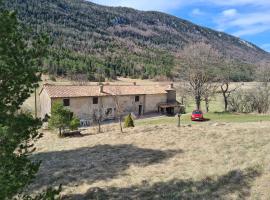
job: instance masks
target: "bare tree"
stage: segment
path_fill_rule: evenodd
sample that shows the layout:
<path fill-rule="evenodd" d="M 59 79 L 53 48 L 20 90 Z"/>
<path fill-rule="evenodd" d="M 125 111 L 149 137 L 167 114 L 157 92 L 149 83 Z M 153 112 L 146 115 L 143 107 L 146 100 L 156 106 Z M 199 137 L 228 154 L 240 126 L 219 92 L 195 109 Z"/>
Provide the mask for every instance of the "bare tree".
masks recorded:
<path fill-rule="evenodd" d="M 233 92 L 229 100 L 230 110 L 234 112 L 247 113 L 255 112 L 262 113 L 266 113 L 269 111 L 270 105 L 270 87 L 262 83 L 255 87 L 250 89 L 244 89 L 246 90 L 241 89 L 237 90 L 238 91 Z"/>
<path fill-rule="evenodd" d="M 210 107 L 210 103 L 212 100 L 216 95 L 216 93 L 218 88 L 218 84 L 217 82 L 213 82 L 210 84 L 208 84 L 204 87 L 206 87 L 205 90 L 205 92 L 203 94 L 203 99 L 205 103 L 205 107 L 207 114 L 209 111 Z"/>
<path fill-rule="evenodd" d="M 189 85 L 188 89 L 190 93 L 191 93 L 195 100 L 196 106 L 197 109 L 201 109 L 201 101 L 203 100 L 203 96 L 209 93 L 211 86 L 215 81 L 214 70 L 217 64 L 219 64 L 221 56 L 220 56 L 219 52 L 214 49 L 209 45 L 204 43 L 196 43 L 191 45 L 184 48 L 182 52 L 182 56 L 184 63 L 184 73 L 186 73 L 187 79 Z"/>
<path fill-rule="evenodd" d="M 270 80 L 270 62 L 264 61 L 263 61 L 259 64 L 258 73 L 257 71 L 258 81 L 259 79 L 262 83 L 258 85 L 254 92 L 254 94 L 256 97 L 256 101 L 255 102 L 258 113 L 266 113 L 269 111 L 270 105 L 270 88 L 269 84 Z"/>
<path fill-rule="evenodd" d="M 118 118 L 120 130 L 122 134 L 123 133 L 122 118 L 123 111 L 120 101 L 121 92 L 117 86 L 113 87 L 111 87 L 111 92 L 114 102 L 116 110 L 116 117 Z"/>
<path fill-rule="evenodd" d="M 234 72 L 233 68 L 237 66 L 237 63 L 233 60 L 229 58 L 223 58 L 223 63 L 220 67 L 221 70 L 218 77 L 220 84 L 220 90 L 222 94 L 224 103 L 224 111 L 226 112 L 228 111 L 229 99 L 232 93 L 234 92 L 241 87 L 241 84 L 236 85 L 238 86 L 232 87 L 231 84 L 231 76 L 232 76 Z"/>
<path fill-rule="evenodd" d="M 189 94 L 187 89 L 188 87 L 188 83 L 185 81 L 183 81 L 179 83 L 180 84 L 176 86 L 177 93 L 179 94 L 180 98 L 180 103 L 185 106 L 187 106 L 187 101 Z"/>
<path fill-rule="evenodd" d="M 263 62 L 259 63 L 257 74 L 257 78 L 260 82 L 261 81 L 266 84 L 270 82 L 270 62 L 268 61 L 261 61 Z"/>
<path fill-rule="evenodd" d="M 103 110 L 102 106 L 98 106 L 98 108 L 96 109 L 94 109 L 93 116 L 94 121 L 98 124 L 98 133 L 101 133 L 101 125 L 103 118 Z"/>

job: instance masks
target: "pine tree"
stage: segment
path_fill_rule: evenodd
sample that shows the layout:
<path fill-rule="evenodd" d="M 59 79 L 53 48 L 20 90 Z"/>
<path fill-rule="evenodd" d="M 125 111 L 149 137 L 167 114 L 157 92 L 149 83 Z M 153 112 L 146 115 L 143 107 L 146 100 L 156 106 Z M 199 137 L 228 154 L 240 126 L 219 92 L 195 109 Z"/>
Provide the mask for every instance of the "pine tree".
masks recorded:
<path fill-rule="evenodd" d="M 65 108 L 62 103 L 58 102 L 55 102 L 52 106 L 51 113 L 51 117 L 49 121 L 49 127 L 52 128 L 57 128 L 59 131 L 59 136 L 62 136 L 63 134 L 63 129 L 64 129 L 70 125 L 70 120 L 71 114 L 69 110 L 65 109 Z"/>
<path fill-rule="evenodd" d="M 135 127 L 133 118 L 132 117 L 130 113 L 125 119 L 125 122 L 124 127 L 127 128 L 131 127 Z"/>
<path fill-rule="evenodd" d="M 25 100 L 29 97 L 31 92 L 38 86 L 38 82 L 41 74 L 39 67 L 42 63 L 42 59 L 46 53 L 48 39 L 42 37 L 38 37 L 29 39 L 28 31 L 18 23 L 15 13 L 5 10 L 1 5 L 1 0 L 0 1 L 0 199 L 12 199 L 15 195 L 19 195 L 27 185 L 31 183 L 40 166 L 40 162 L 30 161 L 29 156 L 34 150 L 34 141 L 40 138 L 41 134 L 37 131 L 40 127 L 41 123 L 38 119 L 34 119 L 30 114 L 26 114 L 18 111 Z M 31 198 L 24 197 L 30 200 Z"/>

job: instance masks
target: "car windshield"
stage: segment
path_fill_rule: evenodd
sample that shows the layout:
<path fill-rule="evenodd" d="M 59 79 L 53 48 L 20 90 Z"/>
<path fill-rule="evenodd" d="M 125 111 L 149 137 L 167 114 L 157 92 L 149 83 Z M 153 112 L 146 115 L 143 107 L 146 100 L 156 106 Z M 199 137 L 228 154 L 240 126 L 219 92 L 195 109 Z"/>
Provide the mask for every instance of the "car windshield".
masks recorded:
<path fill-rule="evenodd" d="M 198 110 L 194 111 L 193 110 L 193 114 L 202 114 L 202 112 Z"/>

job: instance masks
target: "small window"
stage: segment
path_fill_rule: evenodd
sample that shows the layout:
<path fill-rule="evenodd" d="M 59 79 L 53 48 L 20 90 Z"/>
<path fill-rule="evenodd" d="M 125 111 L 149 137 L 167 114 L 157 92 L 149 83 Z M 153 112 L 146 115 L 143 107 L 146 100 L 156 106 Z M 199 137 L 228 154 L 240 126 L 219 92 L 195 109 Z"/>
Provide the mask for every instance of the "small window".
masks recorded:
<path fill-rule="evenodd" d="M 98 97 L 93 97 L 93 104 L 98 104 Z"/>
<path fill-rule="evenodd" d="M 140 97 L 139 96 L 135 96 L 135 102 L 139 102 L 140 101 Z"/>
<path fill-rule="evenodd" d="M 63 99 L 63 105 L 66 106 L 70 106 L 70 99 Z"/>

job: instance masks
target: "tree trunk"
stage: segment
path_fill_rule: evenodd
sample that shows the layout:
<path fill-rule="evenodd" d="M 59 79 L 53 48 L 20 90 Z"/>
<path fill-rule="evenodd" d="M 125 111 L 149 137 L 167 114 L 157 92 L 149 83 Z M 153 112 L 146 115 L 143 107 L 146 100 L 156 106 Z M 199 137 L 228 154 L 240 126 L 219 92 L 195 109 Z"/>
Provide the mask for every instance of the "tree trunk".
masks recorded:
<path fill-rule="evenodd" d="M 228 99 L 225 94 L 224 99 L 224 109 L 226 113 L 228 110 Z"/>
<path fill-rule="evenodd" d="M 59 134 L 60 138 L 62 135 L 62 130 L 63 129 L 59 128 Z"/>
<path fill-rule="evenodd" d="M 227 112 L 228 110 L 228 96 L 226 95 L 226 91 L 221 90 L 223 91 L 222 92 L 224 103 L 224 111 Z"/>
<path fill-rule="evenodd" d="M 209 110 L 209 99 L 207 98 L 205 98 L 205 105 L 206 111 L 208 114 Z"/>
<path fill-rule="evenodd" d="M 98 124 L 98 133 L 101 133 L 101 123 L 99 119 Z"/>
<path fill-rule="evenodd" d="M 119 116 L 119 124 L 121 133 L 123 133 L 122 122 L 122 118 L 123 117 Z"/>
<path fill-rule="evenodd" d="M 201 98 L 199 97 L 195 97 L 196 109 L 199 110 L 200 110 L 201 106 Z"/>
<path fill-rule="evenodd" d="M 228 91 L 229 87 L 229 85 L 230 84 L 226 83 L 225 84 L 221 86 L 221 89 L 224 101 L 224 111 L 227 112 L 228 110 L 228 96 L 230 95 L 226 95 Z"/>

